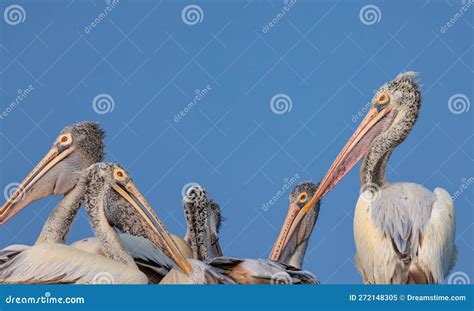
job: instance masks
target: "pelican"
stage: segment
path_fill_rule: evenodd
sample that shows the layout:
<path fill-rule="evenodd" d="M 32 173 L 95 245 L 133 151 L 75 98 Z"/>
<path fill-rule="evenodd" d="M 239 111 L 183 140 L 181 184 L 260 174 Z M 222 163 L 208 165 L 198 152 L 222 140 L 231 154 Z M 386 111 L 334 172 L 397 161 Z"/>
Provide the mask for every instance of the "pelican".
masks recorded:
<path fill-rule="evenodd" d="M 368 284 L 404 284 L 409 283 L 422 284 L 441 283 L 454 265 L 456 260 L 455 233 L 455 217 L 453 203 L 448 192 L 438 187 L 433 192 L 416 183 L 388 183 L 386 179 L 386 166 L 389 158 L 394 149 L 405 140 L 416 123 L 421 105 L 420 88 L 417 81 L 417 74 L 413 72 L 400 73 L 393 81 L 382 85 L 372 100 L 372 106 L 360 125 L 340 153 L 330 168 L 314 196 L 296 217 L 296 223 L 303 217 L 312 202 L 318 200 L 334 187 L 356 164 L 363 157 L 360 173 L 362 190 L 355 208 L 354 223 L 354 237 L 356 248 L 355 261 L 364 282 Z"/>
<path fill-rule="evenodd" d="M 187 191 L 187 195 L 184 199 L 185 214 L 188 224 L 187 236 L 194 254 L 198 254 L 197 258 L 204 261 L 189 260 L 199 265 L 199 271 L 209 272 L 205 277 L 191 277 L 174 268 L 163 280 L 162 283 L 170 284 L 181 283 L 219 283 L 220 278 L 225 277 L 239 284 L 318 284 L 317 279 L 309 272 L 293 267 L 286 263 L 263 259 L 241 259 L 219 255 L 220 248 L 218 242 L 218 229 L 221 221 L 212 221 L 208 218 L 220 219 L 220 212 L 219 205 L 211 200 L 204 189 L 198 186 L 194 186 Z M 317 211 L 312 216 L 308 214 L 308 222 L 300 226 L 301 230 L 294 237 L 281 257 L 283 261 L 299 263 L 300 267 L 308 239 L 317 218 Z M 291 209 L 301 208 L 315 191 L 316 185 L 312 183 L 303 183 L 292 192 Z M 319 201 L 317 207 L 314 211 L 319 210 Z M 199 243 L 193 243 L 195 239 Z M 297 198 L 301 201 L 296 202 Z"/>
<path fill-rule="evenodd" d="M 183 200 L 183 204 L 185 217 L 187 224 L 187 229 L 184 240 L 188 244 L 192 251 L 192 257 L 188 258 L 188 262 L 193 268 L 191 273 L 184 273 L 181 269 L 173 268 L 163 279 L 160 284 L 235 284 L 235 281 L 230 277 L 222 273 L 221 269 L 209 266 L 206 261 L 217 256 L 222 256 L 222 252 L 219 243 L 219 237 L 218 235 L 222 219 L 219 205 L 212 200 L 205 189 L 198 185 L 195 185 L 187 189 Z"/>
<path fill-rule="evenodd" d="M 319 185 L 309 181 L 298 184 L 289 195 L 290 203 L 290 207 L 277 240 L 274 245 L 270 254 L 269 259 L 274 261 L 278 261 L 300 269 L 302 268 L 304 256 L 306 251 L 309 240 L 319 215 L 320 205 L 320 201 L 316 201 L 300 223 L 297 229 L 293 232 L 291 237 L 288 238 L 288 230 L 291 226 L 296 216 L 308 201 L 313 197 Z"/>
<path fill-rule="evenodd" d="M 47 242 L 65 244 L 65 239 L 76 216 L 79 206 L 73 205 L 70 197 L 74 194 L 67 196 L 75 186 L 83 170 L 92 164 L 102 161 L 104 154 L 104 132 L 97 123 L 89 122 L 82 122 L 64 128 L 49 151 L 28 175 L 15 192 L 0 209 L 0 224 L 4 223 L 32 202 L 50 195 L 66 195 L 49 216 L 36 242 L 38 244 Z M 140 268 L 149 275 L 156 275 L 150 280 L 157 283 L 170 268 L 168 258 L 148 240 L 138 236 L 123 234 L 120 237 L 124 246 L 135 259 Z M 94 237 L 74 243 L 73 246 L 81 250 L 104 255 L 99 239 Z M 0 251 L 0 264 L 12 258 L 30 246 L 23 245 L 12 245 Z M 189 255 L 191 251 L 182 240 L 177 237 L 173 236 L 174 240 L 184 254 Z M 119 196 L 115 201 L 118 209 L 126 209 L 129 203 Z M 131 227 L 130 232 L 136 234 Z"/>
<path fill-rule="evenodd" d="M 183 203 L 187 227 L 187 231 L 183 240 L 190 246 L 193 254 L 192 258 L 199 260 L 205 260 L 223 255 L 219 242 L 219 230 L 221 225 L 222 219 L 220 208 L 218 204 L 209 197 L 206 190 L 199 186 L 192 186 L 187 191 Z"/>
<path fill-rule="evenodd" d="M 109 283 L 148 283 L 148 277 L 139 270 L 134 260 L 127 252 L 114 228 L 110 223 L 110 219 L 120 219 L 120 225 L 129 234 L 129 227 L 140 231 L 143 235 L 186 272 L 189 272 L 192 268 L 176 247 L 171 237 L 148 203 L 137 189 L 126 171 L 120 165 L 108 163 L 97 163 L 88 168 L 79 179 L 75 187 L 58 203 L 66 209 L 77 209 L 84 201 L 93 230 L 100 240 L 104 251 L 105 257 L 62 244 L 46 241 L 37 242 L 33 247 L 25 249 L 0 265 L 0 283 L 96 283 L 98 278 L 106 278 Z M 117 206 L 114 201 L 119 195 L 132 206 L 124 215 L 120 209 L 113 209 Z M 67 228 L 56 227 L 60 231 L 67 232 Z"/>
<path fill-rule="evenodd" d="M 226 257 L 217 258 L 209 263 L 211 266 L 221 268 L 230 276 L 240 284 L 319 284 L 318 279 L 311 273 L 302 269 L 302 264 L 308 243 L 319 214 L 320 204 L 319 200 L 314 202 L 308 212 L 290 236 L 287 229 L 291 226 L 295 216 L 305 205 L 315 193 L 318 185 L 311 182 L 304 182 L 297 185 L 292 191 L 289 197 L 290 201 L 289 209 L 281 230 L 269 256 L 268 260 L 262 259 L 241 259 Z"/>
<path fill-rule="evenodd" d="M 140 270 L 146 274 L 149 278 L 149 283 L 159 283 L 161 280 L 175 265 L 171 263 L 168 257 L 169 254 L 165 254 L 150 241 L 147 237 L 147 224 L 143 218 L 137 216 L 133 213 L 134 207 L 126 200 L 115 192 L 111 192 L 106 207 L 107 217 L 108 223 L 122 232 L 126 232 L 119 235 L 123 245 L 127 251 L 134 259 Z M 100 237 L 94 236 L 75 242 L 70 246 L 89 252 L 100 255 L 105 255 L 105 249 Z M 191 249 L 185 241 L 177 236 L 169 234 L 181 254 L 186 258 L 193 258 Z"/>
<path fill-rule="evenodd" d="M 103 160 L 104 152 L 104 145 L 103 141 L 104 133 L 97 123 L 89 122 L 82 122 L 64 128 L 50 149 L 40 162 L 38 163 L 0 209 L 0 224 L 4 223 L 32 202 L 50 195 L 61 195 L 69 192 L 75 185 L 82 171 L 91 165 Z M 64 235 L 68 232 L 57 231 L 57 229 L 48 225 L 43 229 L 42 238 L 60 239 L 59 235 Z M 50 217 L 52 222 L 59 217 L 72 222 L 76 214 L 63 214 L 62 211 L 56 211 Z"/>

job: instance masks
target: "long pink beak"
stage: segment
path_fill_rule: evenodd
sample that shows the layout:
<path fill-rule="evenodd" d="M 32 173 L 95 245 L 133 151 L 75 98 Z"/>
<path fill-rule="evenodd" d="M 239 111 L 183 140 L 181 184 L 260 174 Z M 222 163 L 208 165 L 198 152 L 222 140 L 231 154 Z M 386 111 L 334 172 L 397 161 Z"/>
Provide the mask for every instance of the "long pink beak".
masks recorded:
<path fill-rule="evenodd" d="M 359 126 L 350 138 L 335 160 L 326 174 L 314 196 L 308 202 L 295 216 L 288 214 L 283 228 L 272 252 L 271 258 L 277 258 L 288 242 L 288 240 L 292 235 L 303 218 L 313 205 L 331 190 L 355 165 L 363 156 L 366 152 L 370 143 L 375 136 L 385 129 L 387 124 L 380 122 L 383 119 L 390 113 L 391 109 L 388 105 L 387 107 L 379 112 L 375 107 L 371 108 Z"/>

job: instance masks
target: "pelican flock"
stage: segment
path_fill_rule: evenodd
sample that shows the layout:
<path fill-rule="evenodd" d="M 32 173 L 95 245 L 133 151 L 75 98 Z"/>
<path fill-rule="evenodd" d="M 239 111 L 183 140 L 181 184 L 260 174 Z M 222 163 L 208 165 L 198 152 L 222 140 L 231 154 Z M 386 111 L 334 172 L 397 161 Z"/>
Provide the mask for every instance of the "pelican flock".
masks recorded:
<path fill-rule="evenodd" d="M 183 201 L 188 228 L 186 235 L 196 257 L 201 262 L 191 261 L 199 265 L 195 272 L 190 274 L 182 273 L 178 267 L 169 272 L 163 280 L 161 284 L 219 284 L 223 283 L 254 284 L 318 284 L 319 282 L 313 274 L 307 271 L 301 270 L 301 262 L 309 238 L 317 218 L 317 213 L 307 215 L 309 227 L 302 225 L 303 229 L 295 234 L 294 244 L 290 245 L 285 260 L 290 261 L 295 260 L 300 266 L 298 267 L 288 265 L 283 261 L 260 259 L 242 259 L 233 257 L 223 256 L 219 243 L 218 233 L 221 219 L 219 205 L 209 198 L 207 191 L 198 185 L 189 188 Z M 309 194 L 313 194 L 317 186 L 312 183 L 308 182 L 297 186 L 293 191 L 290 198 L 294 198 L 289 205 L 294 209 L 294 204 L 303 204 L 302 195 L 306 194 L 306 200 L 310 200 Z M 298 199 L 302 201 L 293 202 Z M 319 212 L 319 201 L 317 207 Z"/>
<path fill-rule="evenodd" d="M 354 238 L 356 249 L 355 261 L 363 282 L 369 284 L 429 284 L 442 282 L 456 262 L 455 231 L 455 214 L 452 200 L 447 191 L 441 188 L 431 191 L 416 183 L 388 183 L 386 177 L 386 165 L 394 149 L 405 140 L 417 121 L 421 105 L 421 93 L 415 72 L 405 72 L 380 87 L 372 101 L 372 105 L 366 116 L 334 161 L 320 183 L 304 182 L 297 185 L 290 194 L 288 213 L 267 259 L 260 258 L 250 259 L 224 255 L 220 243 L 219 234 L 222 223 L 221 208 L 202 186 L 196 185 L 187 189 L 182 202 L 187 230 L 182 238 L 168 232 L 150 204 L 137 188 L 126 170 L 118 163 L 104 163 L 104 132 L 96 122 L 82 122 L 64 128 L 47 153 L 32 170 L 0 209 L 0 224 L 5 223 L 33 202 L 47 196 L 63 196 L 46 221 L 34 245 L 10 245 L 0 251 L 0 283 L 36 284 L 41 283 L 91 283 L 138 284 L 149 283 L 172 284 L 319 284 L 319 280 L 312 272 L 303 270 L 304 256 L 319 215 L 322 198 L 330 192 L 361 159 L 360 177 L 361 188 L 354 215 Z M 66 239 L 80 208 L 84 208 L 95 236 L 66 245 Z"/>

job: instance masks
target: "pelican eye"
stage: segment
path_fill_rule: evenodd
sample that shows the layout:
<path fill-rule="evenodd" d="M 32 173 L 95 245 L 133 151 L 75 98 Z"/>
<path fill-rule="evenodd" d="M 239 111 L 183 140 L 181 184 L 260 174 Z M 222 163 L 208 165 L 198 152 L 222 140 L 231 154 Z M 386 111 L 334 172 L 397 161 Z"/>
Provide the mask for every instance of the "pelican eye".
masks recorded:
<path fill-rule="evenodd" d="M 67 133 L 69 134 L 64 134 L 59 137 L 58 142 L 61 145 L 67 145 L 71 143 L 72 142 L 72 138 L 71 134 Z"/>
<path fill-rule="evenodd" d="M 114 176 L 116 179 L 120 181 L 124 181 L 126 179 L 126 175 L 124 171 L 121 169 L 115 169 L 114 172 Z"/>
<path fill-rule="evenodd" d="M 388 103 L 390 99 L 390 97 L 388 93 L 386 92 L 382 92 L 377 98 L 376 103 L 379 105 L 384 105 Z"/>
<path fill-rule="evenodd" d="M 299 195 L 297 199 L 297 200 L 299 203 L 303 203 L 307 201 L 308 197 L 307 193 L 305 192 L 304 192 L 300 194 Z"/>

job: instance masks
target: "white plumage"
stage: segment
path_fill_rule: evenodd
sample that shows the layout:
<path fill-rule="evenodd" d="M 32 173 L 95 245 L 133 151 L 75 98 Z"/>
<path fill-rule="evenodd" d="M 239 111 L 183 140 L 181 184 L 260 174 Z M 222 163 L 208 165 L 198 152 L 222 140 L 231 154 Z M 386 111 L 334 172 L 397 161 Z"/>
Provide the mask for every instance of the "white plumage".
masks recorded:
<path fill-rule="evenodd" d="M 149 282 L 147 276 L 138 270 L 116 261 L 68 246 L 56 243 L 41 243 L 25 249 L 12 258 L 0 264 L 0 283 L 18 283 L 22 284 L 61 283 L 92 284 L 145 284 Z"/>

